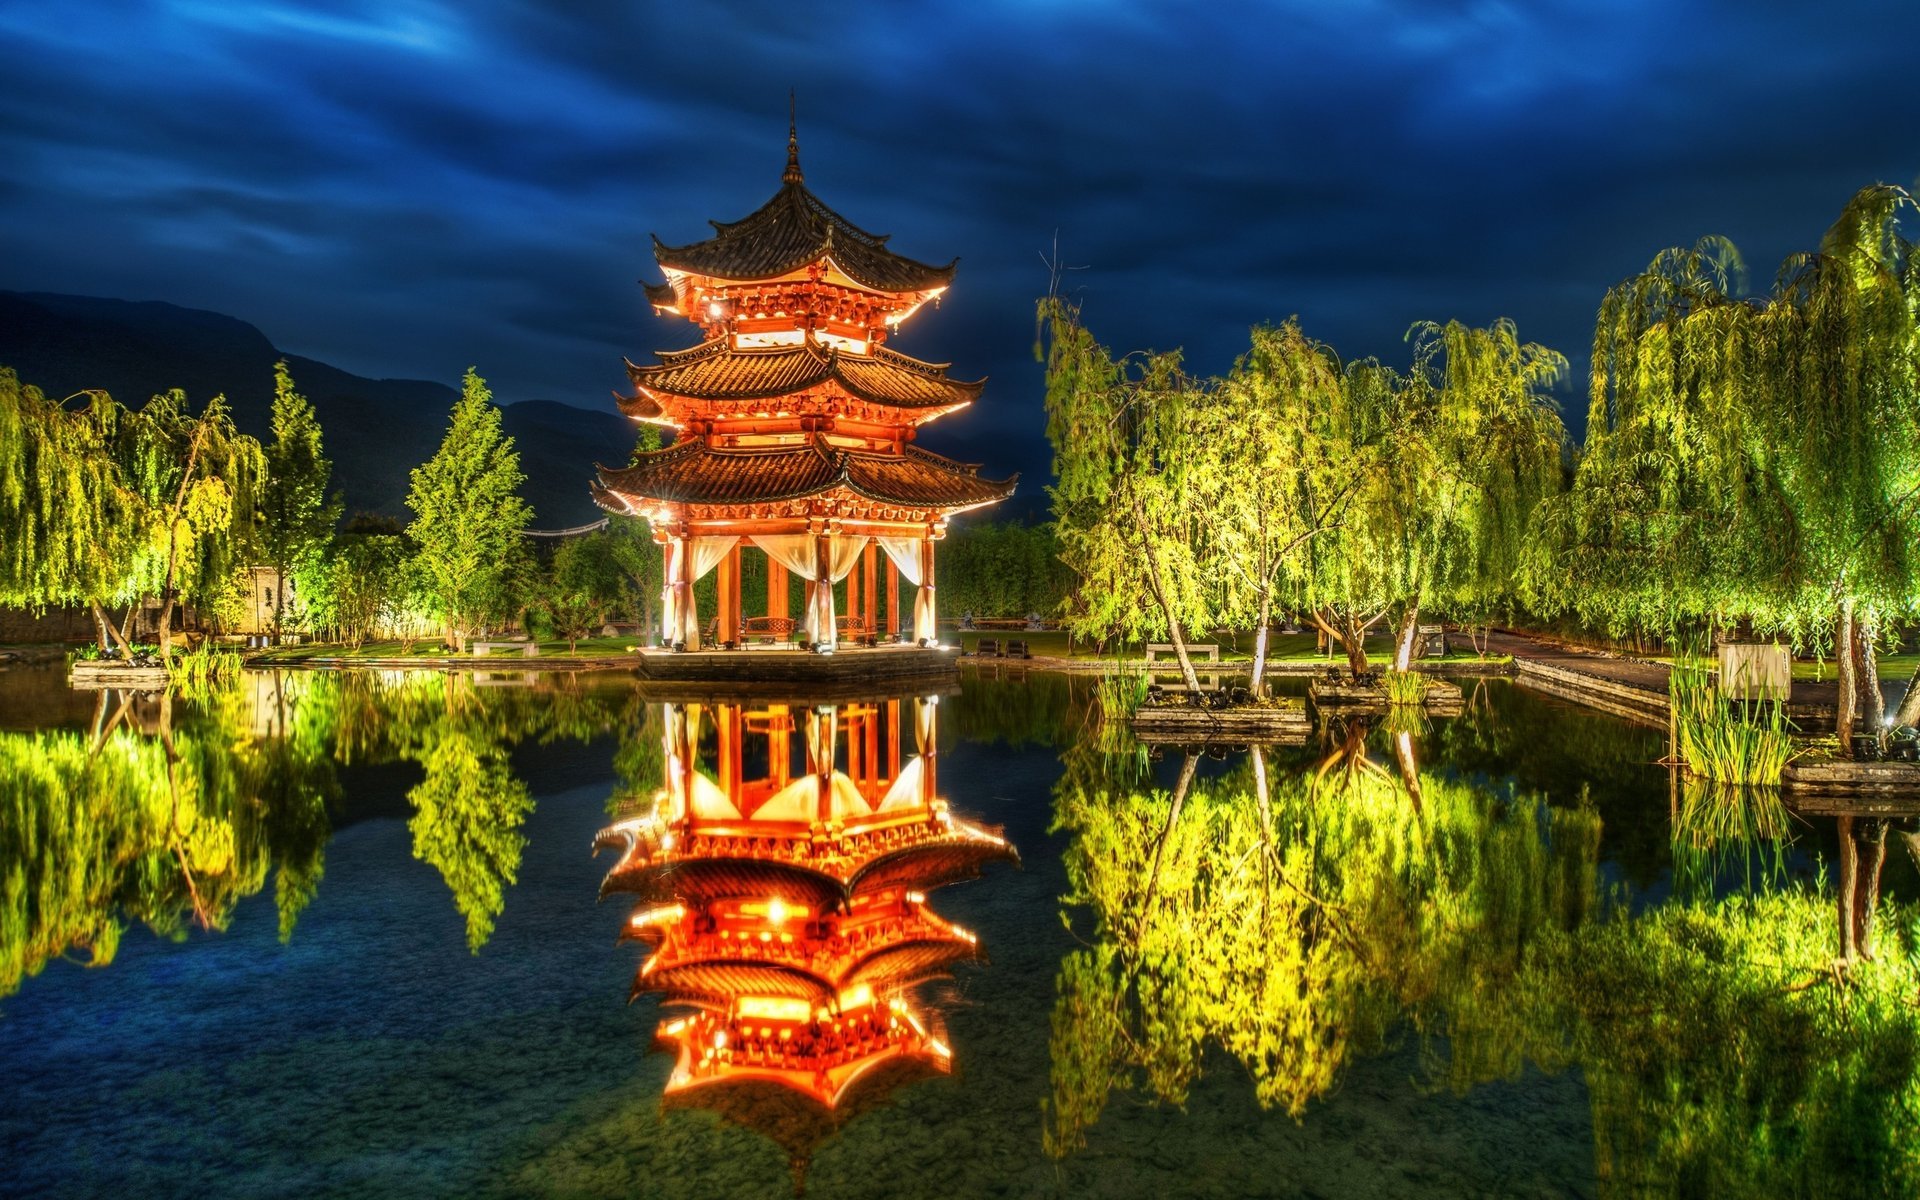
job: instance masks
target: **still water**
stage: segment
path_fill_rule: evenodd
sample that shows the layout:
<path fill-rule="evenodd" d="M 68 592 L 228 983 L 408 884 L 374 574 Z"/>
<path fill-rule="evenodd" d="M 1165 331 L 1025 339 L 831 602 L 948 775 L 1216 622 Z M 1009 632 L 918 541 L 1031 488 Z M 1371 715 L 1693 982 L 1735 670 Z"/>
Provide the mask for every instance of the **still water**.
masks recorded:
<path fill-rule="evenodd" d="M 1668 777 L 1662 736 L 1489 681 L 1459 718 L 1325 724 L 1302 746 L 1193 757 L 1099 729 L 1087 680 L 971 678 L 950 695 L 663 697 L 610 677 L 261 673 L 196 697 L 95 702 L 47 671 L 0 673 L 0 1193 L 39 1196 L 1341 1196 L 1914 1195 L 1920 1187 L 1920 991 L 1911 867 L 1899 822 L 1788 813 L 1776 796 L 1702 794 Z M 1843 935 L 1872 956 L 1836 968 Z"/>

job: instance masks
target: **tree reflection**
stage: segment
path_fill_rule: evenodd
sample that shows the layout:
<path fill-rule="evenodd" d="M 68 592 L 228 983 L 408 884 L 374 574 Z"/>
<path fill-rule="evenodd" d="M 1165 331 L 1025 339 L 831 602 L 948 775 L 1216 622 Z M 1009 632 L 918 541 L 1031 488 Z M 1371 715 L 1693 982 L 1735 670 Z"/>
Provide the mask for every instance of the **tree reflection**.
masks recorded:
<path fill-rule="evenodd" d="M 1589 806 L 1548 807 L 1525 793 L 1417 765 L 1418 730 L 1332 729 L 1317 761 L 1275 771 L 1262 753 L 1222 779 L 1182 779 L 1169 791 L 1070 766 L 1056 795 L 1057 822 L 1070 832 L 1068 910 L 1087 946 L 1062 962 L 1052 1023 L 1052 1093 L 1045 1105 L 1044 1146 L 1055 1156 L 1074 1150 L 1118 1091 L 1182 1104 L 1212 1049 L 1227 1052 L 1248 1071 L 1258 1103 L 1300 1117 L 1356 1060 L 1413 1034 L 1434 1083 L 1461 1092 L 1532 1069 L 1580 1071 L 1591 1099 L 1596 1173 L 1604 1195 L 1916 1195 L 1920 1177 L 1920 960 L 1911 910 L 1878 895 L 1888 822 L 1882 815 L 1839 813 L 1838 895 L 1762 870 L 1732 895 L 1704 886 L 1759 848 L 1774 856 L 1787 822 L 1778 795 L 1674 792 L 1675 871 L 1700 880 L 1659 904 L 1599 883 L 1600 819 Z"/>

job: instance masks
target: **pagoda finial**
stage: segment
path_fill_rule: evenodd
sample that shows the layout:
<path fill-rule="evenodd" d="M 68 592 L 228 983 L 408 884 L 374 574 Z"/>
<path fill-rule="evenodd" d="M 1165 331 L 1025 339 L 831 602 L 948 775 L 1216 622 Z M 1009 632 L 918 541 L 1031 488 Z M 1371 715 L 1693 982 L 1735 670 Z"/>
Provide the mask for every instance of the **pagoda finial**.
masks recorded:
<path fill-rule="evenodd" d="M 787 184 L 800 184 L 804 181 L 799 160 L 797 137 L 797 110 L 795 89 L 790 89 L 790 124 L 787 166 L 783 174 L 783 182 Z"/>

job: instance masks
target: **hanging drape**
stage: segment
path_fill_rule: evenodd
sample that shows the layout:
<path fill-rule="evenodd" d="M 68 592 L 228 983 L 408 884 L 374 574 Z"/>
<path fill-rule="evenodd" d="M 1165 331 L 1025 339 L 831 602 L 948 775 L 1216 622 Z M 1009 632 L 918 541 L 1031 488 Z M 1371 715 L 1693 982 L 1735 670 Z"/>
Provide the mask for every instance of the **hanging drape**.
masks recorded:
<path fill-rule="evenodd" d="M 921 584 L 920 538 L 881 537 L 875 539 L 902 576 L 910 584 L 917 587 Z"/>
<path fill-rule="evenodd" d="M 700 632 L 697 608 L 692 589 L 695 582 L 717 566 L 740 540 L 737 536 L 704 536 L 690 539 L 690 558 L 689 569 L 681 585 L 683 592 L 678 608 L 681 623 L 679 640 L 684 642 L 688 650 L 698 650 L 700 643 Z"/>
<path fill-rule="evenodd" d="M 813 580 L 816 574 L 814 558 L 814 537 L 803 534 L 787 535 L 750 535 L 751 543 L 790 571 L 809 581 Z"/>
<path fill-rule="evenodd" d="M 685 540 L 675 537 L 666 542 L 662 604 L 662 639 L 670 647 L 681 635 L 683 624 L 680 613 L 682 591 L 678 584 L 684 573 L 684 562 L 687 551 Z"/>
<path fill-rule="evenodd" d="M 921 554 L 920 569 L 917 580 L 918 586 L 915 597 L 913 623 L 913 637 L 918 642 L 929 645 L 937 643 L 938 637 L 935 598 L 935 580 L 933 558 L 933 545 L 931 540 L 922 540 L 918 543 Z"/>

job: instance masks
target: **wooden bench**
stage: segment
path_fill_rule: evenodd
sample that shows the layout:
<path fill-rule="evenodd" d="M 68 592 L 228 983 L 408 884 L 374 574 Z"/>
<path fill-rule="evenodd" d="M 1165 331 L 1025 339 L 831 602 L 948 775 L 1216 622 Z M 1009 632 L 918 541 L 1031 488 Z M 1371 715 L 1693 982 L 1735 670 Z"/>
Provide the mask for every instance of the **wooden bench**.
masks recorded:
<path fill-rule="evenodd" d="M 1009 658 L 1028 659 L 1032 657 L 1026 640 L 1009 640 L 1005 652 L 1005 657 Z"/>
<path fill-rule="evenodd" d="M 998 639 L 987 638 L 980 640 L 974 652 L 976 657 L 991 657 L 996 658 L 1002 656 Z"/>
<path fill-rule="evenodd" d="M 759 637 L 763 642 L 770 643 L 792 640 L 800 626 L 799 622 L 790 617 L 760 616 L 751 616 L 744 619 L 743 634 L 747 638 Z"/>
<path fill-rule="evenodd" d="M 1220 648 L 1217 644 L 1189 644 L 1186 648 L 1189 659 L 1202 659 L 1216 663 L 1220 661 Z M 1147 644 L 1146 649 L 1146 663 L 1151 665 L 1161 661 L 1161 656 L 1178 660 L 1174 646 L 1170 644 Z"/>
<path fill-rule="evenodd" d="M 836 631 L 839 638 L 855 645 L 874 645 L 876 641 L 873 628 L 867 624 L 864 617 L 844 616 L 836 617 Z"/>
<path fill-rule="evenodd" d="M 498 641 L 477 641 L 470 643 L 470 651 L 474 657 L 489 657 L 496 649 L 510 653 L 516 653 L 522 657 L 538 657 L 539 647 L 536 642 L 526 639 L 511 639 Z"/>

